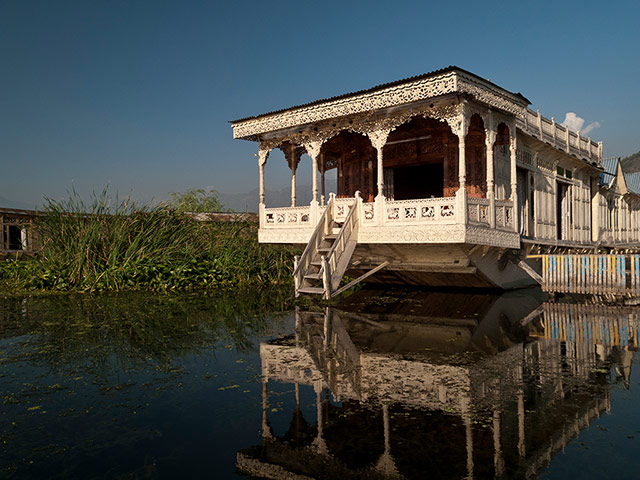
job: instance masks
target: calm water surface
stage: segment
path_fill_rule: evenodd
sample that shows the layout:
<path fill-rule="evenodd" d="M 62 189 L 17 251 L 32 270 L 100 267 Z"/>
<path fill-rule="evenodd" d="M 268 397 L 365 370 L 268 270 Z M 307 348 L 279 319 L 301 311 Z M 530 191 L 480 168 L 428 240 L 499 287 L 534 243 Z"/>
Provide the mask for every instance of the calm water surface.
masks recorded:
<path fill-rule="evenodd" d="M 536 290 L 502 294 L 361 290 L 335 308 L 295 308 L 287 291 L 255 292 L 235 296 L 151 295 L 58 296 L 30 298 L 0 298 L 0 478 L 233 478 L 247 475 L 268 478 L 634 478 L 640 469 L 640 388 L 637 347 L 640 309 L 609 307 L 565 299 L 557 303 L 546 302 Z"/>

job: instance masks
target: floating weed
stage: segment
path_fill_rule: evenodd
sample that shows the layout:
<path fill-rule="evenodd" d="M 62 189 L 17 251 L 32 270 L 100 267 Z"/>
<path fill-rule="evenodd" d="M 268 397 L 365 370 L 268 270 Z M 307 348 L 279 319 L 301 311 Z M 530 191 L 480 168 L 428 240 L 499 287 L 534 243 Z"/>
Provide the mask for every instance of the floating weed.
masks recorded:
<path fill-rule="evenodd" d="M 234 385 L 232 385 L 218 388 L 218 390 L 223 391 L 225 390 L 238 388 L 241 386 L 236 384 Z"/>

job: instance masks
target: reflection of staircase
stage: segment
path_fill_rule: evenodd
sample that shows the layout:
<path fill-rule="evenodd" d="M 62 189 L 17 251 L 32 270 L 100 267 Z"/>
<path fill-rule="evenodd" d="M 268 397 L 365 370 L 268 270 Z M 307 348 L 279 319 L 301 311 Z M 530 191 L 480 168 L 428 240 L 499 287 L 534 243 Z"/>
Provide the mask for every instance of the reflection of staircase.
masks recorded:
<path fill-rule="evenodd" d="M 339 221 L 334 212 L 336 206 L 335 197 L 331 197 L 329 203 L 303 253 L 295 262 L 294 277 L 296 296 L 302 293 L 322 295 L 326 300 L 340 292 L 338 288 L 357 244 L 357 236 L 359 225 L 359 211 L 362 203 L 358 192 L 343 221 Z"/>

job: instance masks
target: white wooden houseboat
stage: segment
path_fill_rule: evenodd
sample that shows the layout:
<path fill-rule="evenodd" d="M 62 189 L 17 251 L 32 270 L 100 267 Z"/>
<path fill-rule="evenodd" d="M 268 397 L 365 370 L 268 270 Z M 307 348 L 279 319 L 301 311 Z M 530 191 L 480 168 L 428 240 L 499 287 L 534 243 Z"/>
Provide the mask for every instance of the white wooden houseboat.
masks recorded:
<path fill-rule="evenodd" d="M 259 242 L 307 245 L 297 262 L 294 273 L 296 292 L 319 293 L 328 298 L 337 293 L 344 272 L 353 277 L 370 274 L 368 281 L 425 285 L 515 288 L 533 283 L 523 258 L 532 248 L 576 250 L 634 243 L 640 236 L 639 196 L 624 187 L 624 174 L 617 175 L 612 185 L 599 182 L 603 168 L 603 146 L 530 109 L 528 99 L 454 66 L 430 73 L 331 98 L 231 122 L 235 138 L 258 142 L 258 164 L 260 172 Z M 265 166 L 272 150 L 281 149 L 291 171 L 291 207 L 268 209 L 265 203 Z M 296 171 L 300 161 L 311 162 L 312 197 L 299 204 L 296 198 Z M 337 194 L 325 194 L 325 175 L 336 169 Z"/>

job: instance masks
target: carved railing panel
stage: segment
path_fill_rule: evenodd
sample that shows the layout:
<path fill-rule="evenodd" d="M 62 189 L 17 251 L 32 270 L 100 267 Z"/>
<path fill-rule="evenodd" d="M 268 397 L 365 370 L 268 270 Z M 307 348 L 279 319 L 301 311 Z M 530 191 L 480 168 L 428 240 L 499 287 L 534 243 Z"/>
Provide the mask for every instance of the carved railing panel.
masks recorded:
<path fill-rule="evenodd" d="M 480 198 L 469 198 L 467 210 L 468 214 L 468 219 L 469 223 L 473 223 L 488 226 L 490 225 L 490 203 L 488 199 Z"/>
<path fill-rule="evenodd" d="M 308 206 L 303 206 L 299 207 L 265 208 L 264 215 L 264 219 L 261 223 L 261 228 L 284 228 L 293 227 L 297 228 L 302 227 L 310 227 L 314 226 L 310 222 L 310 218 L 311 208 Z"/>
<path fill-rule="evenodd" d="M 495 220 L 496 228 L 504 229 L 509 230 L 513 230 L 514 226 L 514 217 L 513 202 L 510 200 L 496 200 L 495 202 L 496 216 Z"/>
<path fill-rule="evenodd" d="M 354 197 L 345 197 L 343 198 L 335 198 L 334 203 L 334 208 L 333 217 L 336 222 L 342 223 L 346 218 L 348 214 L 354 203 Z"/>
<path fill-rule="evenodd" d="M 363 201 L 362 206 L 362 214 L 360 220 L 364 225 L 371 224 L 369 225 L 375 224 L 376 219 L 375 218 L 375 202 L 364 203 Z"/>
<path fill-rule="evenodd" d="M 442 198 L 436 198 L 396 201 L 385 201 L 384 218 L 384 224 L 409 223 L 421 224 L 428 223 L 440 223 L 444 224 L 455 223 L 455 197 L 446 197 Z"/>

